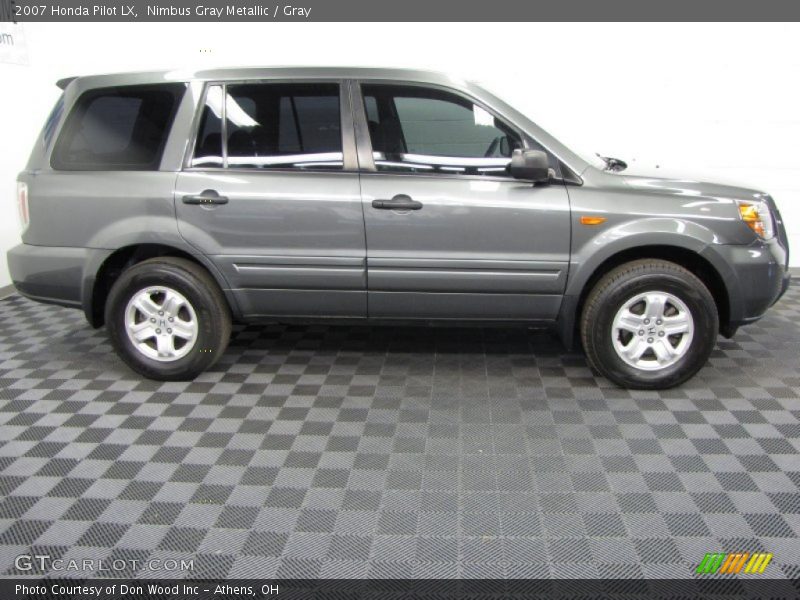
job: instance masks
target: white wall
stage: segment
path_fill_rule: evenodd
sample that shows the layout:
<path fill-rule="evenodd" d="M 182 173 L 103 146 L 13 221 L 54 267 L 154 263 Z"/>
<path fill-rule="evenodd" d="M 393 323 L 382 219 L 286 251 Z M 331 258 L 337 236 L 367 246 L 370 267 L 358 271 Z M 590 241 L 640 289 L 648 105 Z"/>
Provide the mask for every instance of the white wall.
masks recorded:
<path fill-rule="evenodd" d="M 782 210 L 796 251 L 792 263 L 800 266 L 800 122 L 800 24 L 286 24 L 25 24 L 31 66 L 0 65 L 0 198 L 0 253 L 18 242 L 15 196 L 15 174 L 24 166 L 30 148 L 59 92 L 53 82 L 63 76 L 154 68 L 193 68 L 217 65 L 365 65 L 433 68 L 480 81 L 561 139 L 577 148 L 627 159 L 633 172 L 682 176 L 749 185 L 772 192 Z M 10 283 L 4 259 L 0 263 L 0 286 Z"/>

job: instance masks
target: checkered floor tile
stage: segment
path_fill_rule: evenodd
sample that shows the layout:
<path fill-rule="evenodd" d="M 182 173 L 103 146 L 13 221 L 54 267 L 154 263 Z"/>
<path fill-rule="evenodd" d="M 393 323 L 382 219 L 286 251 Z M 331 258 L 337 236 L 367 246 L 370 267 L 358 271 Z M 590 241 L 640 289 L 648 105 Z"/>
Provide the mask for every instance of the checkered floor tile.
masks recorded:
<path fill-rule="evenodd" d="M 546 333 L 521 330 L 270 326 L 237 328 L 227 353 L 213 370 L 189 383 L 159 383 L 138 378 L 114 356 L 103 332 L 90 329 L 80 312 L 41 305 L 15 295 L 0 302 L 0 574 L 15 575 L 14 556 L 33 553 L 68 559 L 135 559 L 147 566 L 122 575 L 153 576 L 151 559 L 193 559 L 194 571 L 169 575 L 200 577 L 689 577 L 706 552 L 774 552 L 767 574 L 775 578 L 800 576 L 800 372 L 800 290 L 792 290 L 760 323 L 742 329 L 733 341 L 720 338 L 709 364 L 686 386 L 665 392 L 621 391 L 590 372 L 581 353 L 567 353 Z"/>

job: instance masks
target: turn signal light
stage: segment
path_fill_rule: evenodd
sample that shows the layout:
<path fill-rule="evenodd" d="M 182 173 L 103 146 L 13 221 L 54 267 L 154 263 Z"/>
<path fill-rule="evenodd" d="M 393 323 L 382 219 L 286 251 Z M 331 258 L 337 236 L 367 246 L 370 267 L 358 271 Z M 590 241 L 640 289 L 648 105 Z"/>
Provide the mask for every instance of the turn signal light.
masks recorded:
<path fill-rule="evenodd" d="M 591 226 L 603 224 L 607 221 L 606 217 L 585 215 L 580 217 L 580 223 L 583 225 L 587 225 Z"/>
<path fill-rule="evenodd" d="M 748 225 L 758 236 L 764 239 L 768 239 L 774 236 L 774 230 L 772 218 L 768 205 L 764 201 L 759 202 L 739 201 L 738 206 L 740 217 L 744 223 Z"/>

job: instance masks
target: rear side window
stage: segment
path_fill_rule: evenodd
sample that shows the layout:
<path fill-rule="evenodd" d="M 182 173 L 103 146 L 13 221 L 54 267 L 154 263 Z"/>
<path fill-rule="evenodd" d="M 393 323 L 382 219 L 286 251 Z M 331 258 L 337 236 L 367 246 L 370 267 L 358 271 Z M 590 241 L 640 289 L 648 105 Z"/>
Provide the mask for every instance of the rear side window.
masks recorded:
<path fill-rule="evenodd" d="M 185 90 L 185 84 L 165 84 L 164 85 L 130 86 L 92 90 L 82 95 L 69 115 L 54 149 L 52 163 L 53 169 L 68 170 L 154 170 L 158 168 L 175 113 Z"/>
<path fill-rule="evenodd" d="M 338 84 L 318 83 L 289 84 L 281 83 L 210 85 L 201 118 L 191 167 L 218 167 L 264 169 L 341 169 L 343 165 L 343 151 Z"/>

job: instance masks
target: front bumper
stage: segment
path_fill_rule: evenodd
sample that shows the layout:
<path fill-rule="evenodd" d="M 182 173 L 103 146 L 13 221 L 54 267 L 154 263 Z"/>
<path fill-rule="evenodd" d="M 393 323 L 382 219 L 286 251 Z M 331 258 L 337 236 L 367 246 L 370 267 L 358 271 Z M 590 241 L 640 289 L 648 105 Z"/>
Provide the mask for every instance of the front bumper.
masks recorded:
<path fill-rule="evenodd" d="M 773 304 L 777 302 L 785 293 L 788 289 L 791 283 L 791 274 L 787 271 L 784 276 L 782 283 L 780 292 L 778 296 L 773 303 Z"/>
<path fill-rule="evenodd" d="M 715 265 L 722 276 L 728 292 L 729 308 L 728 323 L 723 323 L 723 330 L 728 329 L 734 331 L 738 326 L 756 321 L 762 317 L 767 310 L 781 298 L 788 288 L 791 277 L 788 270 L 788 253 L 776 238 L 768 241 L 757 241 L 747 246 L 737 245 L 723 245 L 709 246 L 701 253 Z"/>

